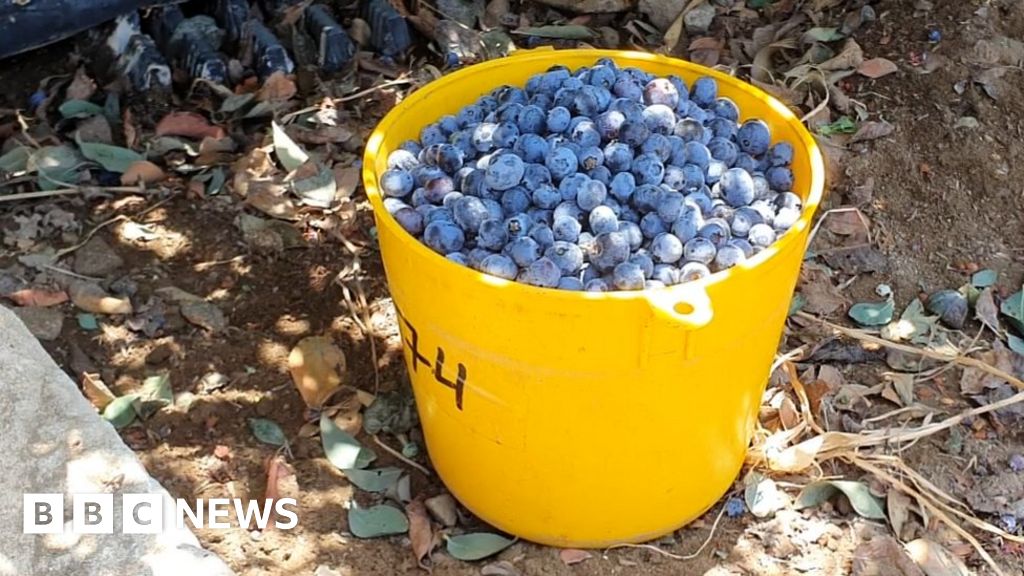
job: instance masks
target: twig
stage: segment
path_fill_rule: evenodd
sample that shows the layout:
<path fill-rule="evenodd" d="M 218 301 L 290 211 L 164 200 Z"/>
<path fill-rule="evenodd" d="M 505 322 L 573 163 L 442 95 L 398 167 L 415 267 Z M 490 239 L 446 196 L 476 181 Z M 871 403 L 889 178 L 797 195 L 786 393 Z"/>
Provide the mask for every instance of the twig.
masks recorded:
<path fill-rule="evenodd" d="M 177 197 L 178 193 L 176 191 L 166 198 L 156 203 L 131 217 L 123 215 L 116 216 L 101 223 L 88 232 L 82 241 L 69 247 L 62 249 L 56 253 L 56 258 L 60 258 L 77 250 L 83 246 L 101 229 L 109 225 L 119 221 L 132 221 L 132 218 L 138 218 L 152 211 Z"/>
<path fill-rule="evenodd" d="M 833 330 L 849 337 L 908 353 L 979 369 L 1008 382 L 1019 389 L 1024 391 L 1024 382 L 1018 378 L 985 362 L 959 354 L 953 355 L 896 343 L 869 334 L 862 330 L 849 328 L 836 324 L 802 311 L 799 311 L 795 314 L 805 319 L 819 322 Z"/>
<path fill-rule="evenodd" d="M 57 183 L 67 185 L 67 187 L 54 190 L 30 192 L 0 196 L 0 202 L 8 202 L 65 195 L 73 195 L 88 192 L 134 193 L 144 194 L 147 190 L 143 187 L 117 186 L 102 187 L 100 186 L 75 186 L 60 182 Z"/>
<path fill-rule="evenodd" d="M 717 530 L 718 525 L 726 510 L 727 506 L 723 505 L 717 516 L 707 537 L 696 551 L 687 555 L 677 555 L 666 551 L 656 546 L 648 544 L 637 544 L 625 543 L 615 544 L 605 549 L 606 553 L 611 550 L 619 548 L 636 548 L 650 550 L 675 560 L 690 560 L 698 557 L 712 540 Z"/>
<path fill-rule="evenodd" d="M 82 280 L 97 282 L 102 281 L 102 278 L 98 278 L 79 274 L 72 271 L 49 264 L 40 264 L 40 267 L 50 271 L 58 273 Z"/>
<path fill-rule="evenodd" d="M 836 213 L 855 212 L 859 217 L 861 222 L 865 229 L 867 236 L 867 245 L 872 244 L 872 238 L 870 228 L 867 219 L 859 208 L 853 207 L 843 207 L 826 211 L 814 226 L 808 238 L 807 245 L 810 246 L 814 239 L 818 231 L 824 222 L 831 214 Z"/>
<path fill-rule="evenodd" d="M 57 196 L 78 194 L 79 190 L 71 190 L 63 189 L 60 190 L 28 192 L 15 194 L 4 195 L 0 196 L 0 203 L 27 200 Z"/>
<path fill-rule="evenodd" d="M 426 476 L 431 477 L 432 473 L 428 469 L 406 457 L 400 452 L 383 442 L 378 435 L 373 435 L 374 442 L 387 452 L 404 463 L 418 470 Z"/>
<path fill-rule="evenodd" d="M 371 319 L 368 305 L 362 283 L 359 279 L 355 279 L 357 302 L 353 301 L 351 291 L 346 283 L 339 278 L 338 282 L 342 288 L 344 299 L 354 321 L 370 342 L 375 380 L 374 394 L 378 395 L 380 391 L 380 381 L 379 360 L 375 340 L 375 335 L 371 327 Z M 358 272 L 358 259 L 355 264 Z M 362 318 L 359 317 L 362 312 Z"/>
<path fill-rule="evenodd" d="M 800 119 L 801 123 L 806 123 L 809 119 L 814 117 L 827 107 L 830 100 L 830 94 L 826 84 L 825 89 L 825 98 L 816 107 L 806 114 Z M 822 80 L 823 85 L 825 80 Z"/>
<path fill-rule="evenodd" d="M 193 271 L 201 272 L 218 265 L 230 264 L 243 261 L 248 256 L 244 255 L 239 255 L 232 258 L 223 260 L 211 261 L 198 263 L 193 266 Z"/>
<path fill-rule="evenodd" d="M 358 99 L 375 92 L 393 86 L 410 84 L 414 83 L 413 80 L 405 78 L 398 78 L 360 91 L 355 93 L 338 98 L 331 98 L 332 102 L 336 104 Z"/>

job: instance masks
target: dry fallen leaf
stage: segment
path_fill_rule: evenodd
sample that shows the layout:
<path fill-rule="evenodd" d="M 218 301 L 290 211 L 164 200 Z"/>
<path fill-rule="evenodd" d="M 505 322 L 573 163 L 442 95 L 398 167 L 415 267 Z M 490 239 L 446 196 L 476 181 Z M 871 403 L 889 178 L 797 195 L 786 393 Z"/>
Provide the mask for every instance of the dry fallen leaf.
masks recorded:
<path fill-rule="evenodd" d="M 360 182 L 360 169 L 352 166 L 341 167 L 340 165 L 335 165 L 334 170 L 336 185 L 336 198 L 339 199 L 349 198 L 354 194 L 358 187 Z"/>
<path fill-rule="evenodd" d="M 146 160 L 140 160 L 131 164 L 121 177 L 121 184 L 128 186 L 137 185 L 140 181 L 145 184 L 150 184 L 162 181 L 167 177 L 165 173 L 158 165 Z"/>
<path fill-rule="evenodd" d="M 887 136 L 893 133 L 894 129 L 893 125 L 884 121 L 870 121 L 863 123 L 851 139 L 851 143 L 856 142 L 873 140 Z"/>
<path fill-rule="evenodd" d="M 311 408 L 320 408 L 323 404 L 341 385 L 346 368 L 346 359 L 344 353 L 327 337 L 307 337 L 300 341 L 291 351 L 288 361 L 291 376 L 305 403 Z"/>
<path fill-rule="evenodd" d="M 266 463 L 267 475 L 267 481 L 265 497 L 269 507 L 273 510 L 273 505 L 276 500 L 283 497 L 297 497 L 299 491 L 295 473 L 291 466 L 287 463 L 282 455 L 278 454 L 268 458 Z M 271 515 L 270 523 L 267 528 L 272 527 L 277 515 L 275 510 Z"/>
<path fill-rule="evenodd" d="M 855 69 L 859 68 L 863 61 L 863 52 L 860 46 L 851 38 L 846 41 L 841 52 L 836 56 L 818 65 L 817 68 L 826 71 L 833 71 Z"/>
<path fill-rule="evenodd" d="M 876 536 L 869 541 L 861 544 L 854 550 L 851 576 L 925 576 L 894 538 L 890 536 Z"/>
<path fill-rule="evenodd" d="M 99 374 L 95 373 L 82 373 L 82 388 L 85 395 L 93 405 L 100 411 L 101 411 L 117 398 L 102 380 Z"/>
<path fill-rule="evenodd" d="M 69 287 L 68 292 L 73 303 L 84 311 L 99 314 L 131 314 L 133 310 L 131 303 L 127 298 L 120 298 L 109 295 L 104 289 L 97 284 L 85 281 L 75 281 Z"/>
<path fill-rule="evenodd" d="M 279 219 L 293 221 L 298 219 L 298 208 L 290 198 L 284 196 L 287 190 L 285 187 L 271 182 L 249 182 L 246 202 L 265 214 Z"/>
<path fill-rule="evenodd" d="M 7 294 L 2 295 L 14 302 L 19 306 L 25 307 L 29 306 L 34 307 L 47 307 L 57 305 L 68 301 L 68 294 L 62 290 L 54 290 L 42 288 L 26 288 Z"/>
<path fill-rule="evenodd" d="M 826 228 L 832 233 L 843 236 L 864 235 L 866 241 L 866 227 L 870 225 L 866 217 L 854 209 L 841 212 L 831 212 L 825 222 Z"/>
<path fill-rule="evenodd" d="M 847 300 L 831 282 L 827 275 L 823 272 L 812 268 L 805 267 L 802 273 L 803 278 L 800 287 L 800 292 L 805 298 L 804 310 L 816 315 L 826 316 L 847 305 Z"/>
<path fill-rule="evenodd" d="M 569 566 L 580 563 L 592 557 L 592 554 L 584 550 L 574 549 L 562 549 L 559 553 L 559 558 L 565 565 Z"/>
<path fill-rule="evenodd" d="M 220 139 L 226 136 L 224 129 L 218 126 L 211 125 L 206 118 L 195 112 L 170 112 L 160 120 L 155 129 L 155 136 L 180 136 L 200 140 L 206 137 Z"/>
<path fill-rule="evenodd" d="M 430 521 L 423 503 L 419 498 L 407 503 L 405 507 L 409 522 L 409 534 L 415 559 L 420 567 L 431 573 L 432 568 L 429 562 L 431 553 L 435 541 Z"/>
<path fill-rule="evenodd" d="M 926 576 L 968 576 L 973 574 L 960 559 L 937 543 L 923 538 L 919 538 L 905 545 L 906 551 Z"/>
<path fill-rule="evenodd" d="M 77 69 L 73 80 L 66 90 L 66 100 L 89 100 L 96 91 L 97 87 L 95 81 L 89 77 L 84 68 L 83 66 Z"/>
<path fill-rule="evenodd" d="M 877 79 L 898 71 L 897 65 L 888 59 L 882 58 L 875 58 L 863 61 L 856 71 L 867 78 Z"/>
<path fill-rule="evenodd" d="M 269 76 L 264 82 L 257 94 L 256 99 L 260 101 L 273 102 L 281 102 L 286 101 L 294 97 L 297 92 L 296 84 L 281 71 L 276 71 Z"/>

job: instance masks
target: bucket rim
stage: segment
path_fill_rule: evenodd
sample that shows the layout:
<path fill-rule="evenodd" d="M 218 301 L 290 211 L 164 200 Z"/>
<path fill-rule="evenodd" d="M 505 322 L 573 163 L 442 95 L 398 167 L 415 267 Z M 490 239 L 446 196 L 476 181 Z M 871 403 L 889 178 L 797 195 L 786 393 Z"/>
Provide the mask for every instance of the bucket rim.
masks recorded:
<path fill-rule="evenodd" d="M 697 290 L 704 291 L 707 287 L 770 265 L 775 256 L 789 250 L 807 248 L 795 246 L 799 239 L 810 227 L 824 194 L 826 174 L 823 155 L 815 139 L 794 112 L 772 95 L 749 83 L 720 71 L 684 60 L 640 51 L 600 49 L 572 49 L 556 50 L 545 47 L 531 50 L 519 50 L 507 56 L 468 66 L 430 82 L 393 107 L 377 125 L 367 140 L 363 157 L 362 174 L 365 191 L 376 216 L 375 221 L 378 227 L 384 226 L 411 241 L 411 249 L 418 258 L 433 258 L 436 265 L 445 266 L 453 274 L 466 274 L 484 283 L 512 290 L 521 290 L 524 295 L 537 294 L 549 298 L 563 298 L 569 300 L 643 300 L 651 303 L 653 293 L 661 300 L 668 296 L 679 296 L 678 301 L 684 301 Z M 731 268 L 715 272 L 701 279 L 658 288 L 632 291 L 589 292 L 538 287 L 492 276 L 450 260 L 431 249 L 403 229 L 383 207 L 383 197 L 377 185 L 376 163 L 386 134 L 399 119 L 435 93 L 449 88 L 470 75 L 494 71 L 506 66 L 538 61 L 553 65 L 560 64 L 561 57 L 628 59 L 633 62 L 623 66 L 637 66 L 636 61 L 652 61 L 711 77 L 734 90 L 745 92 L 764 102 L 779 119 L 791 127 L 808 155 L 810 176 L 801 216 L 794 225 L 766 249 Z"/>

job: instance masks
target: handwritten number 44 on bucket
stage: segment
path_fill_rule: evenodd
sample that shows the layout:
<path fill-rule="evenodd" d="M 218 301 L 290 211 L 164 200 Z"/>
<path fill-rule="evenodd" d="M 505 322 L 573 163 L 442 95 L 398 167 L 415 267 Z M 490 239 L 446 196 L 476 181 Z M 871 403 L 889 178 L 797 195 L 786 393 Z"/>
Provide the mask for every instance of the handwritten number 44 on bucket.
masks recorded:
<path fill-rule="evenodd" d="M 458 410 L 463 410 L 464 391 L 468 373 L 467 367 L 461 363 L 457 363 L 456 377 L 453 382 L 444 375 L 445 353 L 444 349 L 438 345 L 436 352 L 435 360 L 433 364 L 433 374 L 436 380 L 443 385 L 455 390 L 455 405 Z M 414 372 L 418 372 L 419 364 L 424 364 L 427 368 L 431 368 L 431 361 L 422 354 L 419 348 L 419 333 L 409 320 L 396 308 L 398 315 L 407 328 L 410 336 L 405 342 L 412 355 L 412 366 Z"/>

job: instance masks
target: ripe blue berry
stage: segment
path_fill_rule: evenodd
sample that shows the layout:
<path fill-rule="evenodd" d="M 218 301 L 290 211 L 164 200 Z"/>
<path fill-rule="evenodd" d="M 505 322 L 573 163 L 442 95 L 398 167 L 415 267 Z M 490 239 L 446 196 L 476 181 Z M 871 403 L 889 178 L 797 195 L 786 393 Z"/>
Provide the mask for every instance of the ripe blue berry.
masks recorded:
<path fill-rule="evenodd" d="M 737 142 L 741 151 L 756 157 L 766 153 L 769 149 L 771 137 L 770 131 L 766 123 L 760 120 L 748 120 L 742 124 L 736 135 Z"/>
<path fill-rule="evenodd" d="M 683 255 L 683 244 L 678 237 L 670 233 L 662 233 L 655 237 L 651 243 L 651 254 L 657 262 L 670 264 L 678 261 Z"/>
<path fill-rule="evenodd" d="M 500 254 L 491 254 L 483 259 L 479 267 L 481 272 L 509 280 L 515 280 L 519 272 L 518 268 L 513 260 L 507 256 Z"/>
<path fill-rule="evenodd" d="M 427 224 L 423 233 L 423 239 L 425 244 L 435 251 L 441 254 L 446 254 L 461 250 L 465 241 L 465 237 L 462 229 L 450 221 L 442 219 L 437 219 Z"/>
<path fill-rule="evenodd" d="M 561 273 L 559 267 L 548 258 L 542 257 L 531 263 L 519 273 L 517 280 L 526 284 L 541 287 L 553 288 L 557 286 L 561 278 Z"/>

